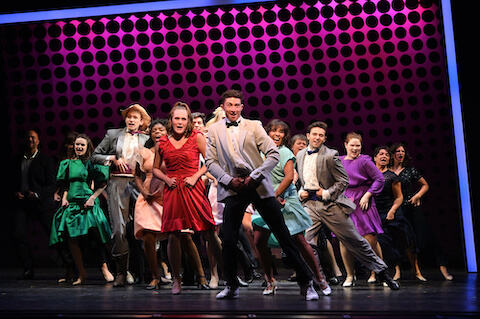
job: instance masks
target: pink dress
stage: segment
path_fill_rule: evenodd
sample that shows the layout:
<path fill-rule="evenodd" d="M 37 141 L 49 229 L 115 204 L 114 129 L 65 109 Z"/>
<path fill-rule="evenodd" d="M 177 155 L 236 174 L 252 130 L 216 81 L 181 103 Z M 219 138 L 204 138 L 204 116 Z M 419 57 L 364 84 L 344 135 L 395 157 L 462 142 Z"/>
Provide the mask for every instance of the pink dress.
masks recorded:
<path fill-rule="evenodd" d="M 384 232 L 382 228 L 382 223 L 376 207 L 374 197 L 382 191 L 385 181 L 383 175 L 373 162 L 370 156 L 362 154 L 353 160 L 345 159 L 345 155 L 340 157 L 349 178 L 349 184 L 345 191 L 345 196 L 354 202 L 358 206 L 350 216 L 358 231 L 363 236 L 370 234 L 380 234 Z M 360 200 L 367 191 L 373 194 L 370 200 L 370 205 L 366 211 L 362 211 L 360 205 Z"/>
<path fill-rule="evenodd" d="M 153 178 L 154 152 L 146 148 L 142 148 L 141 153 L 143 160 L 142 171 L 147 175 L 143 184 L 144 188 L 148 190 L 155 195 L 150 203 L 145 200 L 142 194 L 139 195 L 135 205 L 134 218 L 134 234 L 136 239 L 142 239 L 144 230 L 154 231 L 159 233 L 159 237 L 161 237 L 163 206 L 162 208 L 163 196 L 163 191 L 164 183 L 156 178 Z"/>
<path fill-rule="evenodd" d="M 197 172 L 199 167 L 199 157 L 200 153 L 197 144 L 197 134 L 202 134 L 198 131 L 194 130 L 185 143 L 177 150 L 169 140 L 167 136 L 162 136 L 159 142 L 159 151 L 166 165 L 166 176 L 177 178 L 177 185 L 174 189 L 165 186 L 164 191 L 162 230 L 164 232 L 180 231 L 184 229 L 191 229 L 195 231 L 203 231 L 215 228 L 215 222 L 212 213 L 212 208 L 207 198 L 206 189 L 205 184 L 199 179 L 195 185 L 191 188 L 186 187 L 183 181 L 184 178 L 191 176 Z"/>

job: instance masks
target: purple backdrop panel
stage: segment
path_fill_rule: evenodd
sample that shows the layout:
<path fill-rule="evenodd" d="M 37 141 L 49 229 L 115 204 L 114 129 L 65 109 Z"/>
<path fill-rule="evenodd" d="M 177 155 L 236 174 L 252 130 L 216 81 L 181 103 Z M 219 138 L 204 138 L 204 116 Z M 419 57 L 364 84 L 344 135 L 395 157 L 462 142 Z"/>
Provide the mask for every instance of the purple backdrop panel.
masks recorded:
<path fill-rule="evenodd" d="M 16 152 L 24 132 L 33 126 L 41 131 L 43 147 L 46 152 L 56 155 L 62 143 L 63 134 L 70 130 L 88 133 L 97 144 L 108 128 L 123 125 L 119 111 L 135 101 L 144 105 L 154 117 L 165 117 L 176 100 L 186 101 L 193 110 L 210 114 L 218 105 L 219 96 L 225 89 L 236 88 L 245 92 L 245 116 L 261 119 L 266 124 L 271 118 L 279 118 L 291 124 L 293 134 L 304 132 L 309 123 L 315 120 L 325 120 L 330 127 L 328 144 L 343 153 L 343 138 L 350 130 L 364 134 L 365 153 L 370 154 L 375 146 L 400 141 L 406 143 L 417 167 L 421 169 L 431 188 L 424 201 L 424 207 L 437 234 L 448 253 L 453 264 L 463 266 L 462 244 L 451 121 L 441 23 L 438 1 L 385 0 L 379 1 L 298 1 L 282 5 L 273 3 L 215 8 L 189 9 L 5 26 L 0 27 L 5 93 L 4 104 L 8 107 L 11 137 L 9 141 L 12 152 Z"/>

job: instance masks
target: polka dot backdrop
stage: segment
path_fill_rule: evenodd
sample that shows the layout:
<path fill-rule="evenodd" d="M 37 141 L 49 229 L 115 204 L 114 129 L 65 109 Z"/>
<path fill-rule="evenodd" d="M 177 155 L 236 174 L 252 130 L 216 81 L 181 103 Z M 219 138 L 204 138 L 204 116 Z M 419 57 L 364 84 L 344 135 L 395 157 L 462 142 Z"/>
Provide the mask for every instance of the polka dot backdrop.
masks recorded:
<path fill-rule="evenodd" d="M 365 153 L 371 154 L 374 146 L 401 141 L 406 143 L 414 158 L 414 164 L 422 170 L 431 188 L 425 199 L 424 207 L 452 262 L 463 267 L 462 245 L 450 111 L 442 34 L 441 14 L 438 1 L 420 0 L 342 1 L 295 1 L 281 5 L 272 3 L 146 13 L 6 26 L 0 27 L 6 104 L 10 116 L 11 149 L 14 153 L 25 130 L 34 127 L 41 131 L 44 151 L 53 154 L 58 153 L 65 131 L 72 130 L 88 133 L 97 144 L 108 128 L 122 126 L 122 120 L 119 111 L 133 102 L 140 102 L 155 117 L 164 117 L 178 99 L 187 102 L 193 110 L 210 114 L 217 106 L 220 93 L 231 88 L 241 89 L 246 95 L 244 114 L 248 117 L 261 119 L 265 124 L 272 118 L 281 118 L 291 125 L 293 134 L 302 133 L 312 120 L 325 120 L 330 127 L 328 144 L 344 153 L 342 139 L 350 130 L 364 134 Z"/>

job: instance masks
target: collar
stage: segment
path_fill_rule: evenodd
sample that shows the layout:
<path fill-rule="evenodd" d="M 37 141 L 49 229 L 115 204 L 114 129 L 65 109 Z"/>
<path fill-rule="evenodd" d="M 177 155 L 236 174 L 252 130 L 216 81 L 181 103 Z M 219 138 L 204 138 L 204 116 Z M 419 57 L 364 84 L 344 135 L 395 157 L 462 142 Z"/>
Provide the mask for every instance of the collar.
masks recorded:
<path fill-rule="evenodd" d="M 243 118 L 242 117 L 241 115 L 237 120 L 238 121 L 233 121 L 236 122 L 238 124 L 240 124 Z M 232 123 L 232 121 L 231 121 L 226 118 L 225 117 L 226 124 Z"/>
<path fill-rule="evenodd" d="M 39 149 L 37 147 L 37 149 L 33 155 L 29 157 L 25 154 L 27 153 L 24 153 L 23 157 L 26 159 L 31 159 L 35 158 L 38 154 L 39 153 Z"/>

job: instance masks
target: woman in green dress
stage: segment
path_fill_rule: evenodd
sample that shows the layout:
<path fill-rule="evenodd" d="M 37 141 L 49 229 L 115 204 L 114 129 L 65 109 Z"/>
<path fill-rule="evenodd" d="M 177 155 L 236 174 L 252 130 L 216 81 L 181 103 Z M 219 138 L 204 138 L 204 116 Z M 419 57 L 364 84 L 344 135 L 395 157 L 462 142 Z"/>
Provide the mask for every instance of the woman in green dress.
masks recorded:
<path fill-rule="evenodd" d="M 91 233 L 104 245 L 108 245 L 111 237 L 111 229 L 107 219 L 101 207 L 98 197 L 103 191 L 109 176 L 109 166 L 93 165 L 89 160 L 94 148 L 90 138 L 84 134 L 79 134 L 76 138 L 74 144 L 74 157 L 60 162 L 57 177 L 61 188 L 62 200 L 62 205 L 57 211 L 54 217 L 50 239 L 50 246 L 67 241 L 78 272 L 78 278 L 72 285 L 83 284 L 88 278 L 84 267 L 82 254 L 79 241 L 81 237 L 85 237 Z M 103 261 L 102 266 L 102 273 L 107 281 L 112 281 L 113 277 Z"/>
<path fill-rule="evenodd" d="M 312 225 L 311 219 L 300 203 L 295 186 L 293 183 L 294 173 L 295 156 L 290 149 L 285 146 L 289 142 L 290 136 L 290 128 L 286 123 L 278 119 L 274 119 L 268 123 L 265 129 L 267 133 L 273 140 L 278 148 L 280 155 L 280 159 L 277 165 L 271 172 L 272 181 L 275 192 L 275 197 L 280 205 L 286 225 L 291 235 L 294 239 L 303 257 L 315 276 L 317 287 L 321 290 L 324 295 L 331 295 L 331 289 L 326 281 L 322 270 L 316 261 L 312 247 L 306 241 L 304 235 L 304 231 Z M 263 293 L 265 295 L 270 295 L 274 294 L 277 288 L 275 280 L 273 276 L 273 270 L 271 256 L 268 250 L 268 245 L 279 247 L 274 236 L 272 236 L 268 226 L 259 214 L 252 215 L 252 222 L 254 226 L 254 238 L 255 244 L 259 253 L 259 258 L 265 273 L 267 286 Z"/>

